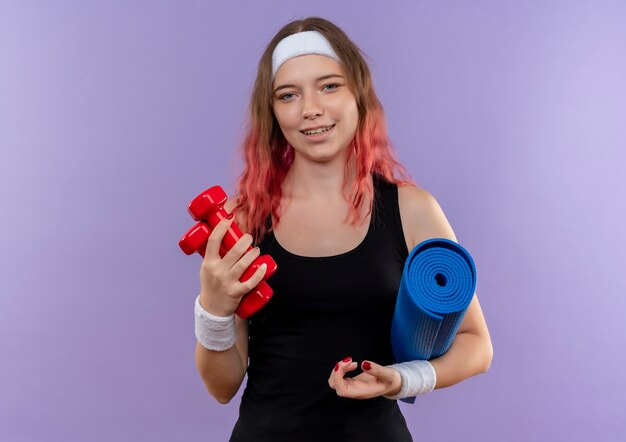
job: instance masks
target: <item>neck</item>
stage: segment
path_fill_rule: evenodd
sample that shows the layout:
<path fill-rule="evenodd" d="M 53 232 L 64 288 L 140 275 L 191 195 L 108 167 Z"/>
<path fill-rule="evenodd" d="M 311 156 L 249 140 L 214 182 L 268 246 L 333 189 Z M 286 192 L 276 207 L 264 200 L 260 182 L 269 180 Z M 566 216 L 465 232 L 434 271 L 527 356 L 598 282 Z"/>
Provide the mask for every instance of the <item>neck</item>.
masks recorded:
<path fill-rule="evenodd" d="M 344 158 L 339 158 L 335 161 L 324 163 L 318 163 L 295 158 L 291 166 L 283 184 L 284 195 L 293 198 L 322 198 L 326 199 L 336 197 L 342 197 L 348 194 L 355 176 L 354 169 L 354 159 L 350 160 L 350 166 L 346 171 Z"/>

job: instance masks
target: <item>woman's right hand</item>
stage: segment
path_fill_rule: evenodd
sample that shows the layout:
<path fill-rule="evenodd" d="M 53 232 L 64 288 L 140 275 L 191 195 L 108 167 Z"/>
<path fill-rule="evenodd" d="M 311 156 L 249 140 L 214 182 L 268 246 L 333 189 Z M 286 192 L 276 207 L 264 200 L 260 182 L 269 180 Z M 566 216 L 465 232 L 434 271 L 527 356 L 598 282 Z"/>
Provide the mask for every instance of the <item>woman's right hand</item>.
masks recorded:
<path fill-rule="evenodd" d="M 251 235 L 245 233 L 222 258 L 219 254 L 220 245 L 234 218 L 223 218 L 215 227 L 209 236 L 200 272 L 200 282 L 201 286 L 200 303 L 203 308 L 210 313 L 217 316 L 228 316 L 234 313 L 242 297 L 260 283 L 266 271 L 266 265 L 261 265 L 257 270 L 247 281 L 242 283 L 239 279 L 243 273 L 260 254 L 259 248 L 255 247 L 246 252 L 253 240 Z"/>

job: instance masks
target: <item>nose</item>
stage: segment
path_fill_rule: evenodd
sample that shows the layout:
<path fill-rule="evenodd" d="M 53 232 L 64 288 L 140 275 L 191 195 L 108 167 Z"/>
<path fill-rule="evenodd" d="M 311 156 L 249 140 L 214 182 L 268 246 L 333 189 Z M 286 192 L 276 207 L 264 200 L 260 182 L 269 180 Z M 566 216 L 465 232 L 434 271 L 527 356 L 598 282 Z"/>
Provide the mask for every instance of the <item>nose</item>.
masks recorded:
<path fill-rule="evenodd" d="M 315 93 L 310 94 L 304 94 L 302 102 L 302 117 L 305 119 L 313 119 L 323 114 L 323 108 L 320 102 L 319 97 L 317 97 Z"/>

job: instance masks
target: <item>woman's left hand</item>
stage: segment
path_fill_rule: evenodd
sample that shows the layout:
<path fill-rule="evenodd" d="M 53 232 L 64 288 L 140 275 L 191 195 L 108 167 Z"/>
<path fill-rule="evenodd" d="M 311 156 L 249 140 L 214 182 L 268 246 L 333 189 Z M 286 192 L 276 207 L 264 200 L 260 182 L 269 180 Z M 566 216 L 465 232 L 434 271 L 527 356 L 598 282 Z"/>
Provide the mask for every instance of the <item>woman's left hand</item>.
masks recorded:
<path fill-rule="evenodd" d="M 396 394 L 400 391 L 402 382 L 400 374 L 393 368 L 382 366 L 370 361 L 363 361 L 361 367 L 364 372 L 354 377 L 345 377 L 346 373 L 356 370 L 359 364 L 350 357 L 348 357 L 337 363 L 328 380 L 329 386 L 335 390 L 338 396 L 342 397 L 358 399 L 366 399 L 384 395 L 392 395 Z"/>

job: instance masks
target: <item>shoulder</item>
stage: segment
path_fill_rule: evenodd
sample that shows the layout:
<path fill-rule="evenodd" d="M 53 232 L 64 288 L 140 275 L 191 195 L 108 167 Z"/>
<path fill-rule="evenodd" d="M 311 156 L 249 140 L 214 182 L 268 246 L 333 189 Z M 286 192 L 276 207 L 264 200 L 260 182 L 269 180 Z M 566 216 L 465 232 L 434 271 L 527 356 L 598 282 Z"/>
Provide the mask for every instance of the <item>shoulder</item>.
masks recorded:
<path fill-rule="evenodd" d="M 409 250 L 424 240 L 432 238 L 446 238 L 457 242 L 456 237 L 440 205 L 434 196 L 424 189 L 420 187 L 411 185 L 398 185 L 398 201 L 403 229 Z"/>

